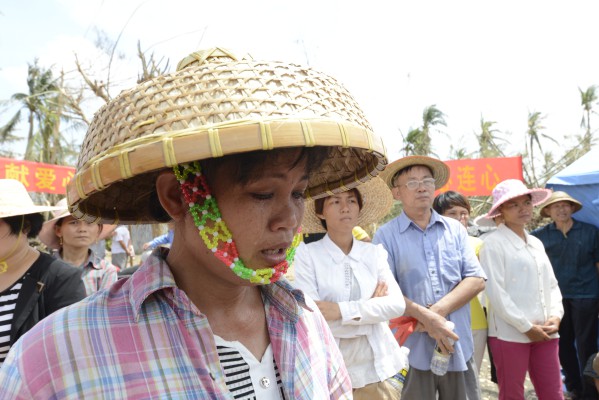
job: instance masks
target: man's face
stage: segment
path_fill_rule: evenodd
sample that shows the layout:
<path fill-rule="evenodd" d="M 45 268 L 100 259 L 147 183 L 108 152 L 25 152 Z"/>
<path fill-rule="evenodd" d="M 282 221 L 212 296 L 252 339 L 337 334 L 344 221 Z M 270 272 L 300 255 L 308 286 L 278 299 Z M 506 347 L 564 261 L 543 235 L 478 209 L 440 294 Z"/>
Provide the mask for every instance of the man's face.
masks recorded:
<path fill-rule="evenodd" d="M 394 198 L 402 202 L 403 208 L 408 214 L 412 211 L 427 209 L 431 209 L 434 198 L 434 194 L 435 188 L 434 183 L 434 179 L 430 170 L 424 166 L 414 166 L 413 168 L 397 177 L 394 183 L 394 187 L 392 191 Z M 411 182 L 420 182 L 418 186 L 413 189 L 406 187 Z"/>
<path fill-rule="evenodd" d="M 573 206 L 571 202 L 567 201 L 560 201 L 547 206 L 546 210 L 550 217 L 554 222 L 558 222 L 563 223 L 571 221 L 571 216 L 573 212 Z"/>

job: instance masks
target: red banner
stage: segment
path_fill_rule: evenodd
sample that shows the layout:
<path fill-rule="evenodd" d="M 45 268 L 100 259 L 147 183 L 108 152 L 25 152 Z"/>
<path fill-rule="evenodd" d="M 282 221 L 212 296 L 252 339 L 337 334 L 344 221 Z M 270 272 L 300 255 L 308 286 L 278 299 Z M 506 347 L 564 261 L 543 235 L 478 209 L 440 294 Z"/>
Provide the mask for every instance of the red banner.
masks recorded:
<path fill-rule="evenodd" d="M 447 184 L 438 190 L 444 192 L 450 190 L 458 192 L 466 196 L 485 196 L 490 195 L 494 187 L 500 182 L 506 179 L 523 179 L 522 170 L 522 159 L 519 157 L 494 158 L 466 159 L 444 161 L 450 168 L 450 178 Z"/>
<path fill-rule="evenodd" d="M 40 192 L 56 194 L 66 194 L 66 184 L 73 178 L 75 171 L 74 167 L 61 166 L 6 158 L 0 158 L 0 179 L 14 179 L 22 182 L 29 192 Z"/>

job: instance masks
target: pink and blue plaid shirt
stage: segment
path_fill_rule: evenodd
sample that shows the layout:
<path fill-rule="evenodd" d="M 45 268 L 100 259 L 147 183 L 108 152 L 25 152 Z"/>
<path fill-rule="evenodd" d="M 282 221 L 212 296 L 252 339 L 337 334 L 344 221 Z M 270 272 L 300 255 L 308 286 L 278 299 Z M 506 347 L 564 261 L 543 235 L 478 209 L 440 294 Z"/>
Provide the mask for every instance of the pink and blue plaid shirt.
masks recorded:
<path fill-rule="evenodd" d="M 84 398 L 127 399 L 169 398 L 184 399 L 233 399 L 226 386 L 209 321 L 176 285 L 165 259 L 168 249 L 161 249 L 154 252 L 131 278 L 120 280 L 108 290 L 99 292 L 44 319 L 14 345 L 0 371 L 0 399 L 75 399 Z M 341 356 L 325 321 L 312 302 L 307 305 L 301 292 L 292 288 L 286 281 L 262 287 L 269 335 L 287 399 L 351 399 L 351 384 Z"/>

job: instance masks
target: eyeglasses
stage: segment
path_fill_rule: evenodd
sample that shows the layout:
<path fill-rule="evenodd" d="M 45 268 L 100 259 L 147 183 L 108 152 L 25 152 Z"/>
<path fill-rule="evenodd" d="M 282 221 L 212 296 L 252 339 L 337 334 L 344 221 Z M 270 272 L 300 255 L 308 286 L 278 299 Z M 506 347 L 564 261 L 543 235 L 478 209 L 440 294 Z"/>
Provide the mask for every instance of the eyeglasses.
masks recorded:
<path fill-rule="evenodd" d="M 436 182 L 434 178 L 426 178 L 420 181 L 416 180 L 411 180 L 406 183 L 407 184 L 397 185 L 398 186 L 405 186 L 410 190 L 417 190 L 420 186 L 421 183 L 426 189 L 433 189 L 435 188 L 435 184 Z"/>

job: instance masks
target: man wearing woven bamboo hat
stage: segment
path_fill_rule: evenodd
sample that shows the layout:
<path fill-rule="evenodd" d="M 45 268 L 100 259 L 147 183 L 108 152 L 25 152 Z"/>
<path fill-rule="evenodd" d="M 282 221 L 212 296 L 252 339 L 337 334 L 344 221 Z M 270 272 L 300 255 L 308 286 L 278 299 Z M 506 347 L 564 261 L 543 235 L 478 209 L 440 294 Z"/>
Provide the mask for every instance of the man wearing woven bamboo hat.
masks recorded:
<path fill-rule="evenodd" d="M 440 160 L 423 156 L 412 156 L 402 158 L 388 165 L 382 175 L 396 200 L 402 201 L 403 210 L 400 215 L 383 226 L 376 232 L 373 242 L 383 244 L 389 255 L 389 263 L 406 299 L 406 315 L 418 320 L 417 330 L 409 336 L 405 344 L 410 350 L 410 369 L 402 395 L 402 399 L 434 399 L 438 398 L 459 399 L 480 399 L 480 390 L 473 360 L 473 342 L 470 324 L 469 301 L 484 289 L 485 275 L 468 241 L 468 234 L 459 221 L 441 216 L 432 209 L 435 189 L 444 185 L 449 178 L 449 167 Z M 445 353 L 452 353 L 447 374 L 441 379 L 431 372 L 431 361 L 436 345 Z M 446 320 L 455 323 L 455 332 L 447 328 Z"/>
<path fill-rule="evenodd" d="M 268 399 L 351 399 L 351 382 L 334 339 L 316 304 L 294 288 L 283 278 L 300 241 L 299 232 L 306 196 L 316 197 L 350 188 L 377 175 L 387 163 L 383 141 L 374 134 L 355 100 L 335 79 L 309 68 L 281 62 L 257 61 L 217 48 L 191 54 L 179 63 L 177 72 L 152 79 L 122 93 L 96 113 L 82 146 L 77 172 L 67 192 L 72 215 L 85 220 L 129 223 L 174 221 L 174 238 L 170 249 L 156 249 L 135 273 L 73 307 L 54 315 L 15 346 L 0 372 L 0 398 L 154 398 L 199 399 L 263 398 Z"/>
<path fill-rule="evenodd" d="M 559 358 L 565 377 L 567 391 L 581 399 L 597 399 L 597 392 L 592 382 L 586 382 L 583 373 L 586 362 L 591 355 L 597 352 L 598 317 L 599 311 L 599 231 L 595 226 L 572 218 L 572 214 L 582 209 L 582 204 L 564 191 L 555 191 L 541 207 L 540 216 L 552 218 L 553 222 L 530 233 L 542 241 L 554 271 L 562 296 L 564 315 L 559 326 Z"/>

